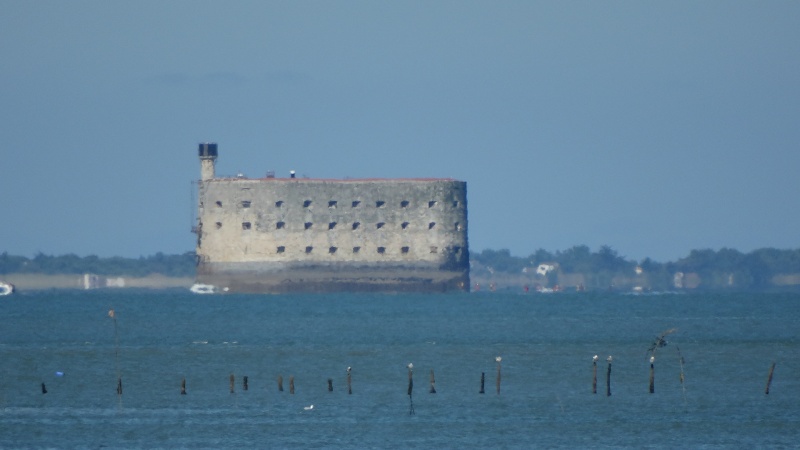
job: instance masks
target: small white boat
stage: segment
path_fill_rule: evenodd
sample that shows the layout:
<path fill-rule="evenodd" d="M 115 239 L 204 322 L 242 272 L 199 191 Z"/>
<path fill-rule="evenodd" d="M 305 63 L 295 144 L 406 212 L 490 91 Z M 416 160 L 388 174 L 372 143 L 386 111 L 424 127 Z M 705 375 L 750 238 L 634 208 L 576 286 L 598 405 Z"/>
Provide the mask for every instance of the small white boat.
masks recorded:
<path fill-rule="evenodd" d="M 196 294 L 213 294 L 217 292 L 214 285 L 196 283 L 190 287 L 190 291 Z"/>
<path fill-rule="evenodd" d="M 15 292 L 15 287 L 13 284 L 1 281 L 0 282 L 0 296 L 5 296 L 10 295 Z"/>

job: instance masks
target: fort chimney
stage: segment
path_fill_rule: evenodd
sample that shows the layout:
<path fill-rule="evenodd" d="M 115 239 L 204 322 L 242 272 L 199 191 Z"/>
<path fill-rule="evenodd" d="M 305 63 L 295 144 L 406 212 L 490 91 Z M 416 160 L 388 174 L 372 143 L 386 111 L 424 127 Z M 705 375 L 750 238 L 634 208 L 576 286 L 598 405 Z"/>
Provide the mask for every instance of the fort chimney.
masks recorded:
<path fill-rule="evenodd" d="M 199 143 L 199 158 L 201 162 L 201 180 L 206 181 L 214 178 L 215 174 L 215 161 L 217 157 L 217 143 Z"/>

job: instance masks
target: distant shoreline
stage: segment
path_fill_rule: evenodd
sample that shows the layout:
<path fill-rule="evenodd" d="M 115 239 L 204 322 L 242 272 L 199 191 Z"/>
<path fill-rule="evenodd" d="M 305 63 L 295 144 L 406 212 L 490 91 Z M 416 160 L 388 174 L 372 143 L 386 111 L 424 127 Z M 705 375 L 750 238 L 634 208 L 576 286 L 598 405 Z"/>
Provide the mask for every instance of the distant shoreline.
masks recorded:
<path fill-rule="evenodd" d="M 100 284 L 86 285 L 86 276 L 82 274 L 46 274 L 24 273 L 10 273 L 1 275 L 2 280 L 13 284 L 18 291 L 46 290 L 51 289 L 81 289 L 79 290 L 102 288 L 114 289 L 119 288 L 138 288 L 153 289 L 188 288 L 195 282 L 193 277 L 170 277 L 159 274 L 153 274 L 142 277 L 129 277 L 125 276 L 115 277 L 99 277 Z M 114 280 L 114 284 L 109 285 L 103 284 L 104 280 Z"/>

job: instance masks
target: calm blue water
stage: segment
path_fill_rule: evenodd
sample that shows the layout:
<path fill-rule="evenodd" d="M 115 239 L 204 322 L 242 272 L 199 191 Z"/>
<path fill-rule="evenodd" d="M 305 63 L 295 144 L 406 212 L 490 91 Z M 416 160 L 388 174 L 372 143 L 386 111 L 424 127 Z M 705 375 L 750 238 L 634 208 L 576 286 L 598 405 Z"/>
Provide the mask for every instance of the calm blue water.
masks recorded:
<path fill-rule="evenodd" d="M 417 295 L 199 296 L 181 292 L 87 292 L 57 291 L 16 295 L 0 299 L 0 447 L 176 448 L 319 447 L 506 447 L 585 447 L 796 448 L 800 440 L 800 294 L 726 294 L 637 296 L 610 294 L 513 295 L 509 294 Z M 649 364 L 646 351 L 658 333 L 677 328 L 655 355 L 655 394 L 648 394 Z M 414 363 L 413 416 L 407 394 L 407 363 Z M 605 396 L 606 356 L 613 355 L 611 397 Z M 591 394 L 592 355 L 598 354 L 598 395 Z M 496 356 L 502 356 L 501 393 L 496 395 Z M 777 363 L 769 396 L 763 394 L 771 362 Z M 352 395 L 346 394 L 346 367 L 352 366 Z M 430 370 L 434 369 L 437 394 L 428 394 Z M 479 395 L 481 371 L 486 373 L 486 394 Z M 123 396 L 116 395 L 117 373 L 123 378 Z M 236 374 L 235 394 L 229 392 L 229 374 Z M 677 347 L 685 359 L 683 386 Z M 283 376 L 285 392 L 277 391 L 277 376 Z M 288 393 L 289 376 L 294 376 L 295 395 Z M 180 395 L 180 382 L 185 377 L 188 395 Z M 114 320 L 107 315 L 110 308 L 116 310 L 116 346 Z M 249 379 L 249 391 L 241 390 L 244 375 Z M 328 392 L 327 378 L 333 379 L 333 392 Z"/>

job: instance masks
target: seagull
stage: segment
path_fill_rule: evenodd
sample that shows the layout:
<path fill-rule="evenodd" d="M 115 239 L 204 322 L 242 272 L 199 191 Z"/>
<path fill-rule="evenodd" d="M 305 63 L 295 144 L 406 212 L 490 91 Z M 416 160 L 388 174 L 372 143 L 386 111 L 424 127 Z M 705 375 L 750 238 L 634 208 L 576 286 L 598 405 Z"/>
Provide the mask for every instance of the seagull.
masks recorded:
<path fill-rule="evenodd" d="M 496 362 L 500 363 L 502 359 L 501 356 L 498 356 L 495 358 Z"/>
<path fill-rule="evenodd" d="M 409 368 L 407 369 L 413 369 L 413 363 L 409 363 L 407 367 Z"/>
<path fill-rule="evenodd" d="M 652 356 L 650 358 L 650 363 L 653 364 L 655 360 L 655 358 L 656 357 Z"/>
<path fill-rule="evenodd" d="M 609 363 L 611 363 L 613 359 L 612 356 L 608 356 L 607 361 Z"/>
<path fill-rule="evenodd" d="M 308 411 L 309 410 L 313 410 L 314 406 L 313 404 L 309 406 L 306 406 L 305 405 L 304 410 Z"/>
<path fill-rule="evenodd" d="M 593 362 L 594 362 L 598 361 L 599 357 L 598 359 L 598 355 L 594 355 L 593 358 Z"/>

